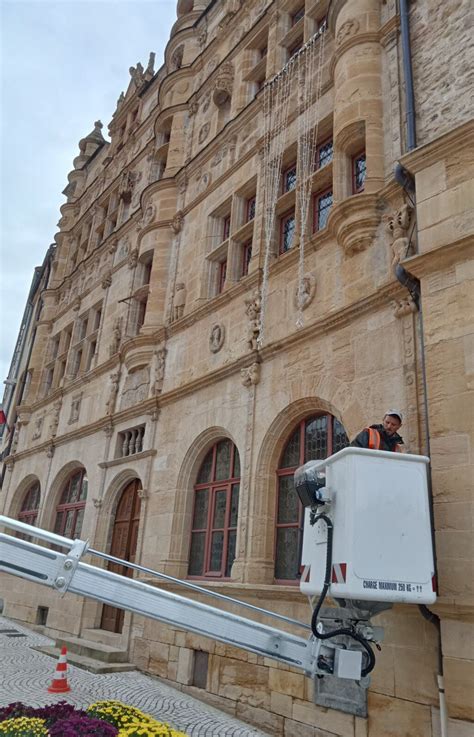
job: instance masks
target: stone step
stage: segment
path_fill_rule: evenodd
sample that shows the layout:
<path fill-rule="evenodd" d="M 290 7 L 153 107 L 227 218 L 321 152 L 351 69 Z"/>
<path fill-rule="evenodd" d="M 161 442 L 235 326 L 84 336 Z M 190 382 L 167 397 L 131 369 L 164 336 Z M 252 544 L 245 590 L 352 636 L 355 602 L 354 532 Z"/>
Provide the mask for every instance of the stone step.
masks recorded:
<path fill-rule="evenodd" d="M 73 637 L 56 637 L 55 646 L 60 649 L 63 645 L 67 647 L 68 652 L 109 663 L 128 662 L 128 654 L 126 650 L 120 649 L 104 643 L 95 641 L 87 640 L 83 638 Z"/>
<path fill-rule="evenodd" d="M 98 642 L 115 648 L 119 650 L 123 649 L 123 635 L 120 633 L 116 633 L 100 629 L 94 629 L 83 629 L 81 633 L 81 637 L 86 640 L 89 640 L 93 642 Z"/>
<path fill-rule="evenodd" d="M 101 674 L 123 672 L 137 670 L 134 664 L 126 662 L 106 662 L 73 652 L 68 652 L 67 657 L 67 663 L 96 674 Z M 53 646 L 35 646 L 31 648 L 58 660 L 60 653 L 60 648 Z"/>

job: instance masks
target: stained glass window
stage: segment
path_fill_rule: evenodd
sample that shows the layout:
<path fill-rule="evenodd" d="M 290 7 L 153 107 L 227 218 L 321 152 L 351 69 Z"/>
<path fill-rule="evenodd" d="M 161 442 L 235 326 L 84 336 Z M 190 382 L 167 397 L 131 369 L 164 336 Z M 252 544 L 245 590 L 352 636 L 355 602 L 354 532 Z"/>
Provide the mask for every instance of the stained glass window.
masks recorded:
<path fill-rule="evenodd" d="M 297 177 L 297 173 L 296 164 L 294 164 L 283 172 L 282 183 L 283 194 L 284 193 L 294 190 L 296 186 Z"/>
<path fill-rule="evenodd" d="M 315 200 L 315 205 L 314 222 L 315 226 L 314 229 L 318 231 L 326 227 L 327 221 L 333 202 L 333 193 L 331 189 L 329 191 L 316 195 Z"/>
<path fill-rule="evenodd" d="M 281 226 L 280 249 L 280 253 L 285 253 L 292 247 L 296 224 L 294 212 L 281 219 Z"/>
<path fill-rule="evenodd" d="M 199 470 L 195 487 L 188 577 L 229 577 L 236 552 L 236 539 L 239 501 L 240 461 L 237 449 L 230 440 L 224 439 L 215 444 L 207 454 Z"/>
<path fill-rule="evenodd" d="M 323 167 L 332 161 L 333 157 L 333 143 L 332 139 L 320 144 L 317 148 L 316 153 L 315 168 L 319 169 Z"/>
<path fill-rule="evenodd" d="M 36 481 L 28 489 L 24 497 L 20 512 L 18 515 L 18 520 L 30 525 L 36 525 L 36 523 L 39 511 L 40 493 L 40 484 Z M 30 539 L 29 536 L 22 533 L 17 533 L 17 537 L 24 539 Z"/>

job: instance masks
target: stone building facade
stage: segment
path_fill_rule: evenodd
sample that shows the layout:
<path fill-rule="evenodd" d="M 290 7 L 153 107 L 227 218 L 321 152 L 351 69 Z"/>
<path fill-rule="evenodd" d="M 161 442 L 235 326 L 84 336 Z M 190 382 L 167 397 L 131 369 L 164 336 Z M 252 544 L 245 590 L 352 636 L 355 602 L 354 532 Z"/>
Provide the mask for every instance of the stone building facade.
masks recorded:
<path fill-rule="evenodd" d="M 437 676 L 443 666 L 451 737 L 471 735 L 474 722 L 472 492 L 474 339 L 473 334 L 473 134 L 468 1 L 414 3 L 409 15 L 418 142 L 409 144 L 405 124 L 407 109 L 399 8 L 394 0 L 179 0 L 163 66 L 155 73 L 153 54 L 146 66 L 131 67 L 129 88 L 121 94 L 105 141 L 100 121 L 82 141 L 69 176 L 47 282 L 35 294 L 35 323 L 23 381 L 9 415 L 14 431 L 3 439 L 4 482 L 0 497 L 1 512 L 62 533 L 90 539 L 91 545 L 177 577 L 202 581 L 208 588 L 308 622 L 308 604 L 297 587 L 299 513 L 290 473 L 303 460 L 332 453 L 391 405 L 403 410 L 405 443 L 411 452 L 430 453 L 439 591 L 432 624 L 415 607 L 397 606 L 377 618 L 387 634 L 371 680 L 368 720 L 313 705 L 311 682 L 296 669 L 70 595 L 61 600 L 46 589 L 11 578 L 2 580 L 6 615 L 46 626 L 48 631 L 122 643 L 138 666 L 278 736 L 434 737 L 440 733 Z M 308 99 L 290 86 L 273 214 L 268 213 L 269 173 L 265 134 L 278 135 L 265 121 L 268 81 L 308 52 L 313 47 L 317 76 Z M 302 115 L 314 135 L 309 193 L 302 182 Z M 306 219 L 301 203 L 309 195 Z"/>

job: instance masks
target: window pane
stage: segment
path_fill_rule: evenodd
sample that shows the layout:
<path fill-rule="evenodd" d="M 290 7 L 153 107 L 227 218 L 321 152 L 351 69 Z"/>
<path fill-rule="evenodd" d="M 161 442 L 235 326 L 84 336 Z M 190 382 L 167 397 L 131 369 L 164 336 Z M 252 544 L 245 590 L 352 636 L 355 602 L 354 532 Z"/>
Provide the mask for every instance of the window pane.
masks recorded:
<path fill-rule="evenodd" d="M 295 467 L 299 465 L 300 449 L 300 431 L 299 426 L 290 439 L 285 449 L 281 463 L 279 468 L 284 468 Z"/>
<path fill-rule="evenodd" d="M 283 184 L 283 191 L 288 192 L 296 188 L 296 166 L 293 166 L 284 173 Z"/>
<path fill-rule="evenodd" d="M 226 501 L 227 494 L 226 490 L 220 490 L 215 493 L 214 515 L 213 520 L 213 528 L 223 528 L 225 523 Z"/>
<path fill-rule="evenodd" d="M 236 527 L 237 523 L 238 516 L 239 494 L 240 485 L 235 483 L 232 487 L 231 496 L 231 505 L 229 527 Z"/>
<path fill-rule="evenodd" d="M 294 488 L 294 481 L 293 474 L 286 476 L 281 476 L 279 479 L 278 504 L 278 524 L 293 523 L 298 522 L 299 512 L 299 500 Z"/>
<path fill-rule="evenodd" d="M 63 535 L 69 538 L 72 536 L 73 525 L 75 513 L 75 510 L 69 510 L 64 514 L 66 514 L 66 518 L 64 530 Z"/>
<path fill-rule="evenodd" d="M 240 463 L 240 459 L 238 451 L 236 447 L 234 447 L 234 469 L 233 478 L 240 478 L 241 472 Z"/>
<path fill-rule="evenodd" d="M 333 193 L 329 192 L 317 198 L 317 230 L 322 229 L 326 227 L 327 222 L 328 218 L 333 202 Z"/>
<path fill-rule="evenodd" d="M 334 142 L 330 141 L 325 144 L 319 147 L 317 153 L 317 168 L 323 167 L 333 159 L 333 143 Z"/>
<path fill-rule="evenodd" d="M 191 546 L 188 571 L 188 575 L 202 575 L 203 572 L 205 541 L 205 532 L 200 532 L 198 533 L 192 533 Z"/>
<path fill-rule="evenodd" d="M 277 530 L 276 560 L 275 569 L 275 578 L 280 579 L 295 579 L 298 572 L 298 530 L 296 526 L 289 528 L 281 528 Z"/>
<path fill-rule="evenodd" d="M 195 504 L 193 522 L 193 529 L 204 529 L 207 527 L 208 509 L 208 489 L 204 489 L 195 491 Z"/>
<path fill-rule="evenodd" d="M 305 456 L 304 461 L 323 459 L 327 457 L 327 416 L 309 419 L 305 424 Z"/>
<path fill-rule="evenodd" d="M 227 559 L 225 572 L 225 576 L 229 577 L 231 573 L 231 568 L 235 558 L 236 544 L 236 531 L 230 531 L 228 536 L 227 553 Z"/>
<path fill-rule="evenodd" d="M 223 547 L 224 533 L 220 531 L 212 533 L 211 544 L 211 550 L 209 568 L 210 572 L 220 572 L 222 564 Z"/>
<path fill-rule="evenodd" d="M 40 488 L 39 484 L 36 484 L 30 488 L 26 495 L 23 503 L 21 508 L 21 512 L 32 510 L 36 510 L 39 505 L 40 492 Z"/>
<path fill-rule="evenodd" d="M 54 529 L 54 532 L 58 534 L 62 534 L 63 520 L 64 513 L 62 512 L 57 513 Z"/>
<path fill-rule="evenodd" d="M 74 528 L 72 532 L 72 538 L 79 538 L 81 534 L 84 515 L 85 507 L 83 507 L 77 510 L 77 514 L 75 523 Z"/>
<path fill-rule="evenodd" d="M 349 440 L 344 428 L 342 424 L 336 419 L 333 419 L 333 453 L 335 453 L 349 445 Z"/>
<path fill-rule="evenodd" d="M 81 488 L 79 499 L 80 501 L 84 501 L 87 499 L 88 487 L 88 480 L 86 476 L 84 475 L 82 479 Z"/>
<path fill-rule="evenodd" d="M 218 443 L 216 454 L 216 465 L 215 480 L 222 480 L 230 478 L 230 461 L 231 445 L 229 441 L 225 440 Z"/>
<path fill-rule="evenodd" d="M 354 160 L 354 187 L 355 191 L 363 189 L 364 184 L 366 176 L 366 156 L 367 155 L 363 154 Z"/>
<path fill-rule="evenodd" d="M 70 481 L 69 487 L 66 493 L 66 497 L 63 501 L 63 503 L 74 503 L 78 501 L 80 488 L 81 473 L 75 473 L 72 477 Z"/>
<path fill-rule="evenodd" d="M 281 248 L 282 252 L 286 252 L 292 247 L 294 234 L 295 230 L 295 219 L 294 215 L 287 217 L 283 222 L 282 233 L 282 241 Z"/>
<path fill-rule="evenodd" d="M 201 466 L 197 479 L 197 483 L 206 483 L 211 480 L 212 465 L 213 457 L 213 449 L 211 449 L 206 456 Z"/>

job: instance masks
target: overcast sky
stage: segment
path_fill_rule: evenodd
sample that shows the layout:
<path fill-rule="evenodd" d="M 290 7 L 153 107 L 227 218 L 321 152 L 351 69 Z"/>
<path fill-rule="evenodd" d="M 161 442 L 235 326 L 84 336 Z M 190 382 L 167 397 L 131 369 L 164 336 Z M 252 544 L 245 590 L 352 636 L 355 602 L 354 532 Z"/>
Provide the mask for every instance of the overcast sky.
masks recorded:
<path fill-rule="evenodd" d="M 164 49 L 176 14 L 177 0 L 0 0 L 1 18 L 1 174 L 0 209 L 1 229 L 0 292 L 0 382 L 6 378 L 35 266 L 41 265 L 48 247 L 53 241 L 60 215 L 59 208 L 66 200 L 62 194 L 73 159 L 78 153 L 78 141 L 91 131 L 95 120 L 102 119 L 105 135 L 120 92 L 126 89 L 130 79 L 128 69 L 139 61 L 146 67 L 150 50 L 156 52 L 155 71 L 162 65 Z M 0 383 L 0 401 L 4 389 Z"/>

